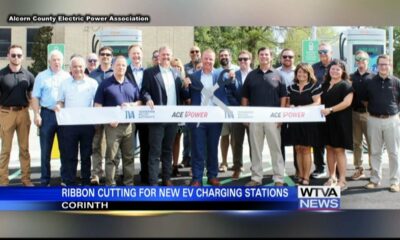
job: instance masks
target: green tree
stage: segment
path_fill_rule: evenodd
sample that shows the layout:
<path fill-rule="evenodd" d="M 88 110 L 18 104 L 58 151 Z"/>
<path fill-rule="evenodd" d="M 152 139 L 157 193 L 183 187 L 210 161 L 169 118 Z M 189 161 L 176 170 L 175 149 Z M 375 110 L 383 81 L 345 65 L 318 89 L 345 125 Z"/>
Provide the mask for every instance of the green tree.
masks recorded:
<path fill-rule="evenodd" d="M 196 44 L 203 50 L 210 48 L 217 52 L 223 48 L 229 48 L 232 52 L 232 59 L 234 63 L 237 63 L 236 58 L 241 50 L 245 49 L 251 52 L 255 57 L 259 47 L 264 46 L 274 49 L 279 45 L 274 36 L 274 31 L 273 27 L 195 27 L 195 31 L 194 35 Z M 218 61 L 215 65 L 219 66 Z"/>
<path fill-rule="evenodd" d="M 28 67 L 29 71 L 36 76 L 38 73 L 46 69 L 47 67 L 47 45 L 51 43 L 51 41 L 53 33 L 53 27 L 40 27 L 34 39 L 35 43 L 33 44 L 32 49 L 32 57 L 33 61 L 32 66 Z"/>
<path fill-rule="evenodd" d="M 398 77 L 400 77 L 400 27 L 398 26 L 396 27 L 394 27 L 393 34 L 393 39 L 394 37 L 393 44 L 394 49 L 393 56 L 393 74 Z"/>

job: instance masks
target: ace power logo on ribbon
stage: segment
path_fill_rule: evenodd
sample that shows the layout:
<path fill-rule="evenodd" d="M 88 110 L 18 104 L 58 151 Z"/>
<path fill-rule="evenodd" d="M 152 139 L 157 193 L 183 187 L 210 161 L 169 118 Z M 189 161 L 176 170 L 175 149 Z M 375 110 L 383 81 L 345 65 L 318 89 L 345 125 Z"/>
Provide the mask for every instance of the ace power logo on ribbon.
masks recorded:
<path fill-rule="evenodd" d="M 306 210 L 334 210 L 340 208 L 340 187 L 313 186 L 299 186 L 298 189 L 299 209 Z"/>

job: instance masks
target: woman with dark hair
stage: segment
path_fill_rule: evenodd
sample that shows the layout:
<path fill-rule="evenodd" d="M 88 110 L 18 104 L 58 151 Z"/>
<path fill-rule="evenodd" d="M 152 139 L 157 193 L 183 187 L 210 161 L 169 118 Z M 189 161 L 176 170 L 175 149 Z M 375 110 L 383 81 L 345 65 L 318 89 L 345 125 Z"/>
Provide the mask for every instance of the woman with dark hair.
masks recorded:
<path fill-rule="evenodd" d="M 319 131 L 317 123 L 288 123 L 287 139 L 295 146 L 299 178 L 298 179 L 298 185 L 309 185 L 309 179 L 311 167 L 311 147 L 319 145 L 320 143 Z M 295 72 L 294 83 L 287 88 L 289 101 L 288 104 L 292 107 L 304 106 L 319 105 L 321 101 L 320 97 L 321 93 L 321 86 L 317 83 L 312 66 L 306 63 L 301 63 L 296 66 Z"/>
<path fill-rule="evenodd" d="M 327 158 L 329 174 L 329 180 L 323 185 L 328 186 L 339 186 L 343 192 L 347 188 L 345 176 L 346 176 L 346 160 L 345 149 L 350 149 L 351 151 L 353 147 L 352 134 L 352 114 L 351 105 L 353 97 L 353 89 L 349 81 L 349 77 L 346 71 L 344 62 L 337 60 L 333 60 L 328 67 L 327 73 L 322 88 L 323 92 L 321 96 L 322 103 L 326 107 L 320 111 L 326 118 L 326 122 L 323 126 L 322 131 L 327 150 Z M 336 167 L 338 171 L 339 180 L 336 179 Z"/>

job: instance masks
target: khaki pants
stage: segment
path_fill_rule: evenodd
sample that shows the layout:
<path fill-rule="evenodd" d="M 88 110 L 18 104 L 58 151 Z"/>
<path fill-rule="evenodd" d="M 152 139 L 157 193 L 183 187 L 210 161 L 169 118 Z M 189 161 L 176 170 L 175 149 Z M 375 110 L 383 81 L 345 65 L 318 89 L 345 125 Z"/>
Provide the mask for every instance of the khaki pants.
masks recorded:
<path fill-rule="evenodd" d="M 386 119 L 382 119 L 378 118 L 372 116 L 368 117 L 367 128 L 368 126 L 368 136 L 371 146 L 371 166 L 372 168 L 370 181 L 376 184 L 380 184 L 382 177 L 382 160 L 383 146 L 385 145 L 388 153 L 389 159 L 389 164 L 390 184 L 399 184 L 400 173 L 399 162 L 399 147 L 400 143 L 399 134 L 400 120 L 397 114 L 396 115 Z"/>
<path fill-rule="evenodd" d="M 122 160 L 123 166 L 123 184 L 126 186 L 132 186 L 134 183 L 134 150 L 135 124 L 120 124 L 115 128 L 113 128 L 109 125 L 105 125 L 106 149 L 106 164 L 105 168 L 106 176 L 106 185 L 111 186 L 116 185 L 115 180 L 115 175 L 116 169 L 118 165 L 115 159 L 119 149 L 121 149 Z"/>
<path fill-rule="evenodd" d="M 361 113 L 354 111 L 352 113 L 352 120 L 353 132 L 352 130 L 353 138 L 353 163 L 356 169 L 357 168 L 362 167 L 363 163 L 362 154 L 363 156 L 363 144 L 362 146 L 363 135 L 364 135 L 367 142 L 368 150 L 368 154 L 369 164 L 371 167 L 370 158 L 370 142 L 367 136 L 367 119 L 369 114 L 367 113 Z"/>
<path fill-rule="evenodd" d="M 281 141 L 280 128 L 277 127 L 277 123 L 250 123 L 249 127 L 250 133 L 251 155 L 251 170 L 252 174 L 251 179 L 258 182 L 262 182 L 263 175 L 262 158 L 262 154 L 264 143 L 264 138 L 266 138 L 270 152 L 271 159 L 273 172 L 273 178 L 274 182 L 279 182 L 283 183 L 284 179 L 285 169 L 284 162 L 281 150 Z"/>
<path fill-rule="evenodd" d="M 1 143 L 0 166 L 0 185 L 8 185 L 9 181 L 8 177 L 9 175 L 9 171 L 8 167 L 10 159 L 10 155 L 12 146 L 12 142 L 14 133 L 16 131 L 18 140 L 19 150 L 19 157 L 22 175 L 21 180 L 22 183 L 30 183 L 30 165 L 29 142 L 29 132 L 31 123 L 28 108 L 25 108 L 19 111 L 13 111 L 2 109 L 0 111 L 0 131 Z"/>

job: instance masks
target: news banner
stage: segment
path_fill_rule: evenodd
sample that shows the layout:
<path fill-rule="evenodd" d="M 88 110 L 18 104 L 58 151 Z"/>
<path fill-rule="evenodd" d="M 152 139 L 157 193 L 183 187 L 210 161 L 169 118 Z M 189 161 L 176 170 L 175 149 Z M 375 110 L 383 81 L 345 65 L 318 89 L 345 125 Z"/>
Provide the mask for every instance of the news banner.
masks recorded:
<path fill-rule="evenodd" d="M 148 211 L 153 210 L 200 210 L 204 211 L 211 210 L 330 210 L 340 210 L 340 187 L 334 187 L 317 186 L 279 187 L 271 186 L 249 187 L 238 186 L 204 187 L 177 186 L 173 187 L 149 187 L 143 186 L 121 187 L 106 187 L 95 186 L 91 187 L 37 187 L 33 188 L 17 187 L 0 187 L 0 210 L 7 211 L 35 211 L 54 210 L 75 211 L 110 210 Z"/>
<path fill-rule="evenodd" d="M 103 187 L 99 186 L 87 187 L 52 187 L 40 188 L 4 187 L 0 188 L 0 210 L 63 210 L 67 211 L 110 210 L 246 210 L 333 210 L 340 209 L 340 189 L 336 187 L 314 186 L 302 186 L 294 187 L 290 186 L 278 187 L 271 186 L 249 187 L 238 186 L 202 187 L 177 186 L 173 187 L 152 187 L 142 186 L 120 187 Z M 326 120 L 321 114 L 324 105 L 293 108 L 259 107 L 230 107 L 222 106 L 218 107 L 202 106 L 155 106 L 151 108 L 147 106 L 87 108 L 64 108 L 55 114 L 59 125 L 91 124 L 104 124 L 114 122 L 124 123 L 147 122 L 190 122 L 194 123 L 205 122 L 321 122 Z"/>

